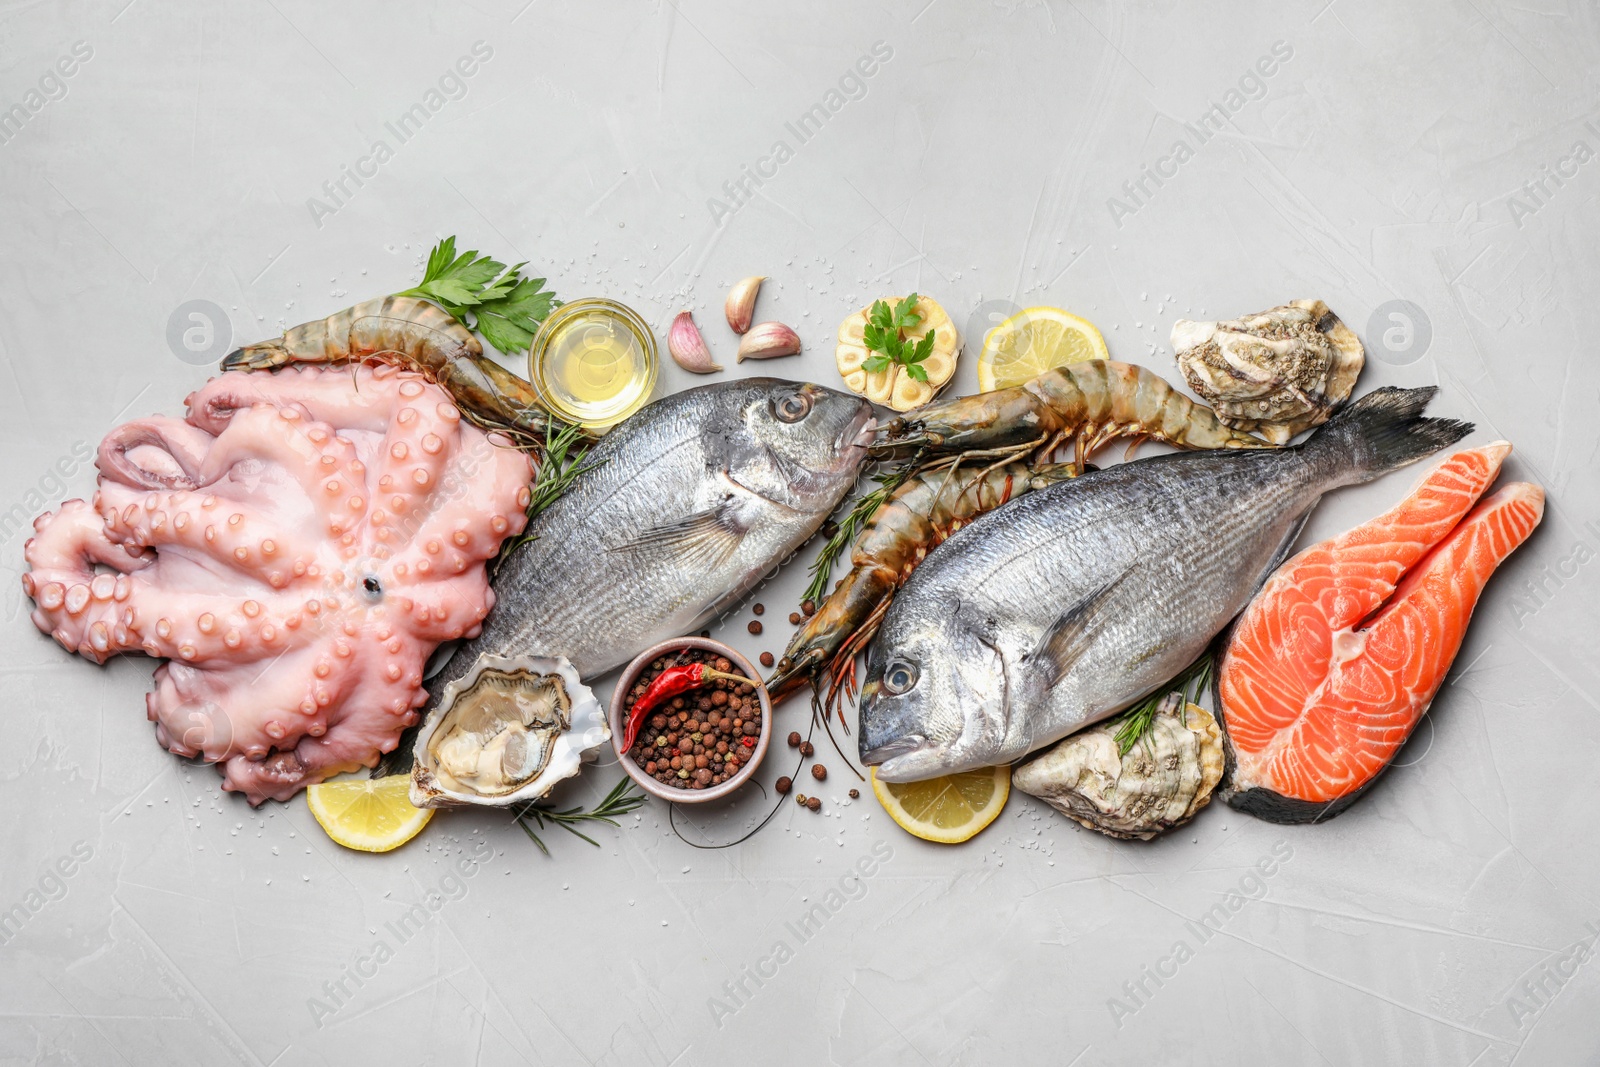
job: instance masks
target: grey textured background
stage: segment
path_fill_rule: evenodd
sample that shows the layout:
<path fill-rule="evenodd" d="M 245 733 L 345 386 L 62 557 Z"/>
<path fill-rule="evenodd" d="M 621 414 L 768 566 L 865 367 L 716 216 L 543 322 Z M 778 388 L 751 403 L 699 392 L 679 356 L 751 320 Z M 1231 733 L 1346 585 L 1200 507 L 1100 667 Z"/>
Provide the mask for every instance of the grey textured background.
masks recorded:
<path fill-rule="evenodd" d="M 1174 317 L 1231 317 L 1304 295 L 1323 298 L 1368 340 L 1371 357 L 1361 385 L 1438 383 L 1436 407 L 1517 444 L 1506 476 L 1537 479 L 1551 494 L 1545 525 L 1492 583 L 1449 683 L 1388 780 L 1347 814 L 1318 828 L 1276 828 L 1223 808 L 1148 846 L 1110 842 L 1018 794 L 996 824 L 959 850 L 913 841 L 867 800 L 849 805 L 837 756 L 822 817 L 785 807 L 767 832 L 736 849 L 701 853 L 673 838 L 658 805 L 590 845 L 553 830 L 549 859 L 496 815 L 445 814 L 399 853 L 365 857 L 332 846 L 298 801 L 255 810 L 156 745 L 142 710 L 151 664 L 75 662 L 29 625 L 14 517 L 3 540 L 5 711 L 0 717 L 0 908 L 44 902 L 0 947 L 0 1063 L 595 1064 L 1364 1063 L 1593 1063 L 1600 898 L 1590 810 L 1596 774 L 1597 385 L 1591 319 L 1600 143 L 1596 9 L 1573 1 L 1109 3 L 1093 0 L 802 4 L 501 2 L 467 4 L 11 0 L 0 11 L 0 108 L 39 103 L 1 142 L 0 507 L 33 513 L 92 490 L 92 470 L 69 459 L 123 418 L 179 410 L 208 370 L 167 340 L 169 316 L 191 299 L 225 309 L 218 333 L 242 342 L 410 283 L 435 236 L 528 261 L 564 296 L 607 295 L 632 303 L 658 328 L 692 305 L 721 356 L 733 351 L 717 311 L 729 281 L 768 273 L 760 313 L 801 329 L 806 355 L 756 369 L 835 382 L 830 339 L 839 319 L 877 294 L 923 290 L 964 323 L 1015 303 L 1062 304 L 1100 323 L 1115 356 L 1172 372 L 1166 337 Z M 1407 472 L 1328 500 L 1306 535 L 1324 537 L 1388 506 L 1414 478 Z M 781 648 L 804 568 L 793 564 L 766 591 L 768 633 L 750 639 L 740 613 L 722 631 L 748 653 Z M 387 129 L 481 40 L 493 54 L 403 145 Z M 312 1003 L 382 943 L 391 956 L 328 1015 Z M 381 138 L 393 155 L 337 202 L 323 192 Z M 684 829 L 725 840 L 762 807 L 755 796 Z M 1238 889 L 1251 899 L 1203 944 L 1186 924 Z M 401 943 L 387 924 L 443 888 L 420 933 Z M 601 766 L 562 794 L 590 802 L 618 773 Z M 771 174 L 739 205 L 722 188 L 750 167 Z M 1193 952 L 1161 986 L 1146 977 L 1182 940 Z M 60 83 L 47 76 L 78 41 L 93 55 Z M 847 76 L 877 41 L 893 55 L 859 83 Z M 91 856 L 59 884 L 41 880 L 76 845 Z M 829 117 L 804 143 L 787 126 L 821 103 Z M 804 941 L 788 927 L 821 902 L 830 916 Z M 468 881 L 446 881 L 458 858 L 493 852 Z M 860 882 L 846 877 L 875 848 L 890 855 Z M 1198 122 L 1216 104 L 1230 114 L 1202 143 Z M 970 354 L 955 388 L 974 387 Z M 689 383 L 669 365 L 662 389 Z"/>

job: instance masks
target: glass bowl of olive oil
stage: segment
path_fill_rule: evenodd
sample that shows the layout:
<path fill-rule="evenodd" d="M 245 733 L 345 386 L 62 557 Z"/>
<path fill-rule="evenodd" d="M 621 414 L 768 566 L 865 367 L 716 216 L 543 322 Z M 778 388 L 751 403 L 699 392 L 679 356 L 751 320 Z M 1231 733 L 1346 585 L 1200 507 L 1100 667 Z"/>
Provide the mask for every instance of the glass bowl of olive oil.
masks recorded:
<path fill-rule="evenodd" d="M 647 403 L 655 386 L 659 369 L 658 347 L 652 330 L 636 312 L 621 303 L 603 298 L 584 298 L 567 303 L 549 315 L 536 335 L 529 352 L 530 377 L 549 411 L 561 420 L 603 433 Z"/>

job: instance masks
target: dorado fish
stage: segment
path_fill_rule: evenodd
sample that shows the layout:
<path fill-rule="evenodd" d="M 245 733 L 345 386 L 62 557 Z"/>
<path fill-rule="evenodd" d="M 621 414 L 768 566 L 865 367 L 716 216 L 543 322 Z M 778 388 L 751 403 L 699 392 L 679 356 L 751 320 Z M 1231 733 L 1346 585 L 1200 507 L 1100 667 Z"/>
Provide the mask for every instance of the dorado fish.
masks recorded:
<path fill-rule="evenodd" d="M 656 642 L 697 630 L 746 594 L 764 576 L 811 537 L 854 483 L 872 427 L 871 407 L 865 400 L 822 387 L 770 378 L 754 378 L 693 388 L 655 401 L 615 428 L 589 453 L 588 467 L 554 503 L 529 523 L 524 542 L 500 567 L 492 583 L 498 598 L 478 637 L 461 645 L 429 686 L 436 699 L 447 683 L 466 674 L 480 655 L 565 655 L 585 679 L 615 668 Z"/>
<path fill-rule="evenodd" d="M 1159 688 L 1197 658 L 1282 559 L 1314 505 L 1329 490 L 1366 481 L 1432 453 L 1470 433 L 1470 423 L 1419 417 L 1435 390 L 1384 388 L 1346 407 L 1303 445 L 1280 450 L 1186 453 L 1124 463 L 1023 497 L 978 519 L 932 551 L 892 602 L 870 651 L 861 696 L 860 756 L 886 781 L 908 781 L 1005 763 L 1120 711 Z"/>

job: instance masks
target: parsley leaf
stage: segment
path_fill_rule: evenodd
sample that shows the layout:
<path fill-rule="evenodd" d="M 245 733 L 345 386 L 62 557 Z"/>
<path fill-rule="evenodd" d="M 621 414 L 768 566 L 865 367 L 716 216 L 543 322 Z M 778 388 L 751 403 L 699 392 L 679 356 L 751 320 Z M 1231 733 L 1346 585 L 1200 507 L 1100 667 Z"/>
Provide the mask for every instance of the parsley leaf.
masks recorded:
<path fill-rule="evenodd" d="M 510 267 L 473 249 L 457 254 L 454 235 L 441 240 L 430 252 L 422 283 L 397 295 L 414 296 L 433 301 L 470 328 L 480 331 L 491 346 L 507 356 L 527 350 L 542 321 L 559 303 L 545 287 L 545 279 L 521 277 L 523 262 Z"/>
<path fill-rule="evenodd" d="M 891 307 L 886 301 L 876 300 L 871 307 L 863 331 L 863 343 L 868 350 L 876 353 L 863 362 L 863 369 L 870 373 L 883 371 L 897 364 L 904 367 L 908 376 L 917 382 L 928 381 L 926 370 L 920 365 L 932 352 L 937 331 L 931 330 L 915 343 L 904 335 L 918 327 L 924 319 L 917 311 L 918 295 L 914 292 Z"/>
<path fill-rule="evenodd" d="M 491 300 L 485 299 L 476 310 L 477 327 L 497 350 L 506 353 L 525 350 L 530 346 L 534 336 L 554 306 L 554 294 L 543 288 L 546 279 L 520 278 L 505 291 L 504 295 Z"/>

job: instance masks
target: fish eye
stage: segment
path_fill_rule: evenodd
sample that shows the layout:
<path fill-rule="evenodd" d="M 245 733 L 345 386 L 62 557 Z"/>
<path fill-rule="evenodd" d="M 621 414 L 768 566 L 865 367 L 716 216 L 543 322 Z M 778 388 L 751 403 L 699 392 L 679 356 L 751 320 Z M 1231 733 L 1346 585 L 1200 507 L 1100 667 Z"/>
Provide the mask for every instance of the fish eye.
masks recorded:
<path fill-rule="evenodd" d="M 918 671 L 914 664 L 900 659 L 889 664 L 883 676 L 883 688 L 893 695 L 902 695 L 914 687 L 918 678 Z"/>
<path fill-rule="evenodd" d="M 795 392 L 772 402 L 772 411 L 775 417 L 784 423 L 795 423 L 805 418 L 812 410 L 812 400 L 807 393 Z"/>

